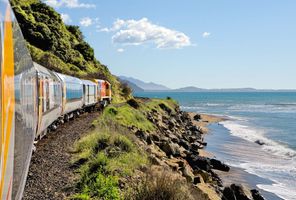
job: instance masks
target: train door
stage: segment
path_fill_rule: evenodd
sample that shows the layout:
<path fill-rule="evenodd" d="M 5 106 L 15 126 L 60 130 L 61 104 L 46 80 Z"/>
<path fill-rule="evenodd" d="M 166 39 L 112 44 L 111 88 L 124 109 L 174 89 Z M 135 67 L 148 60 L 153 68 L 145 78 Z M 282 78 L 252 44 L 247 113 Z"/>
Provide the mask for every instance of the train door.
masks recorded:
<path fill-rule="evenodd" d="M 84 104 L 86 104 L 86 86 L 87 85 L 83 84 L 83 95 L 84 93 L 83 98 Z"/>
<path fill-rule="evenodd" d="M 91 86 L 87 85 L 87 91 L 88 89 L 87 97 L 87 101 L 89 105 L 90 102 L 90 87 Z"/>

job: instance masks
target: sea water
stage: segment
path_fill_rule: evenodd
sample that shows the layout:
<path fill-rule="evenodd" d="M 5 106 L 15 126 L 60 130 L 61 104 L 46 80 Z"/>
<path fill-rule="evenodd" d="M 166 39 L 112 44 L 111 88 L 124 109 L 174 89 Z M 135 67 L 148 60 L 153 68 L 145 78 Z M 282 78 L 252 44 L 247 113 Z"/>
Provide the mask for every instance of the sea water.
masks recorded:
<path fill-rule="evenodd" d="M 206 137 L 210 140 L 208 150 L 213 152 L 217 157 L 231 166 L 240 168 L 249 173 L 266 180 L 261 182 L 249 179 L 250 185 L 255 184 L 260 190 L 275 194 L 277 198 L 269 196 L 268 199 L 279 199 L 296 200 L 296 93 L 282 92 L 235 92 L 231 93 L 225 92 L 176 93 L 170 92 L 146 92 L 134 94 L 137 96 L 162 98 L 171 97 L 177 100 L 183 110 L 187 111 L 220 115 L 229 119 L 218 124 L 210 126 L 211 133 Z"/>

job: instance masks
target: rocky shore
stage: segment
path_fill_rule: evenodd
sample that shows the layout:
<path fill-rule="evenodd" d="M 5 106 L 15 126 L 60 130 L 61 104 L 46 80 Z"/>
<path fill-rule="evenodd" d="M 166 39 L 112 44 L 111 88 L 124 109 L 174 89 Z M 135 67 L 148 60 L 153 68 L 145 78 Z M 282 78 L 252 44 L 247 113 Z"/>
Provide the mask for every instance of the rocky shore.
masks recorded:
<path fill-rule="evenodd" d="M 156 165 L 174 172 L 191 183 L 198 190 L 205 194 L 207 198 L 215 200 L 218 199 L 233 200 L 237 199 L 248 200 L 260 200 L 264 199 L 257 190 L 250 190 L 241 185 L 233 184 L 225 186 L 222 181 L 215 171 L 217 170 L 227 172 L 231 169 L 229 166 L 218 160 L 203 150 L 207 144 L 204 140 L 204 136 L 208 130 L 206 126 L 210 123 L 216 123 L 224 119 L 223 118 L 207 115 L 201 115 L 193 113 L 188 113 L 180 110 L 178 106 L 173 110 L 164 104 L 159 104 L 161 111 L 153 109 L 147 113 L 147 119 L 153 123 L 157 128 L 157 130 L 152 132 L 140 130 L 134 127 L 130 127 L 130 128 L 140 140 L 139 144 L 145 149 L 148 154 L 152 165 Z"/>

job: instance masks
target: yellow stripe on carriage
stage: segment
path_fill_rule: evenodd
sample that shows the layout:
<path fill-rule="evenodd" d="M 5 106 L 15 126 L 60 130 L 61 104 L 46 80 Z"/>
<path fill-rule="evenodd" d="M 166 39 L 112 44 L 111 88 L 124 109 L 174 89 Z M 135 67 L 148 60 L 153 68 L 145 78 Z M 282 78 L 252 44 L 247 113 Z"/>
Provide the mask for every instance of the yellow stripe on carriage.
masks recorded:
<path fill-rule="evenodd" d="M 1 100 L 2 105 L 1 116 L 2 116 L 1 120 L 1 138 L 2 136 L 1 143 L 1 161 L 2 163 L 0 189 L 0 197 L 2 197 L 3 193 L 4 182 L 6 173 L 8 155 L 9 151 L 11 135 L 13 130 L 14 116 L 14 106 L 15 101 L 14 92 L 14 62 L 13 39 L 13 31 L 12 26 L 11 11 L 9 7 L 7 7 L 4 25 L 4 42 L 3 57 L 1 65 L 1 85 L 2 93 L 1 97 L 2 101 Z M 12 180 L 10 176 L 8 180 Z"/>

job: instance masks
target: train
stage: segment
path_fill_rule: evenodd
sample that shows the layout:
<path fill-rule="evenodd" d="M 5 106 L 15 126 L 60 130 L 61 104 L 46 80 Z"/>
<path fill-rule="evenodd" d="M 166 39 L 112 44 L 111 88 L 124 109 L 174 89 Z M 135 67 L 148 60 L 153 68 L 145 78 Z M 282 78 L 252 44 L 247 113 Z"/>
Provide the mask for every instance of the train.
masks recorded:
<path fill-rule="evenodd" d="M 59 125 L 68 121 L 84 112 L 93 110 L 104 107 L 110 103 L 112 99 L 112 88 L 110 83 L 106 80 L 94 79 L 86 80 L 52 71 L 43 66 L 34 62 L 27 48 L 26 43 L 8 0 L 1 0 L 0 3 L 0 61 L 1 65 L 0 70 L 0 119 L 1 134 L 0 137 L 0 174 L 1 178 L 0 185 L 0 199 L 13 200 L 18 200 L 22 198 L 35 141 L 42 139 L 49 131 L 56 130 Z"/>
<path fill-rule="evenodd" d="M 38 101 L 32 106 L 38 109 L 37 122 L 37 129 L 35 137 L 35 140 L 39 140 L 49 132 L 56 129 L 58 125 L 70 120 L 70 119 L 75 117 L 86 111 L 89 111 L 104 107 L 111 102 L 112 98 L 111 85 L 108 81 L 99 79 L 85 80 L 75 77 L 55 72 L 52 71 L 34 62 L 32 66 L 37 70 L 36 74 L 37 86 L 32 91 L 37 94 Z M 24 94 L 20 98 L 26 102 L 26 95 L 30 94 L 24 89 Z M 26 79 L 23 79 L 21 84 L 24 88 L 25 86 Z M 20 106 L 27 106 L 25 102 Z M 17 91 L 17 93 L 23 94 L 22 93 Z"/>

